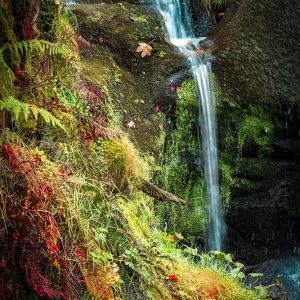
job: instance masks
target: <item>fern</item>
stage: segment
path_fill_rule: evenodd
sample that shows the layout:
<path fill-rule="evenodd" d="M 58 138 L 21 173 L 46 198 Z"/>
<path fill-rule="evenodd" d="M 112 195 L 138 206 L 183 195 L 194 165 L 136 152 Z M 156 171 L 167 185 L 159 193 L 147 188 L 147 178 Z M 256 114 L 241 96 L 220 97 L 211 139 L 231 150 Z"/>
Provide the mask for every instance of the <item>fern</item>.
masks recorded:
<path fill-rule="evenodd" d="M 21 56 L 26 55 L 26 56 L 30 55 L 35 51 L 40 54 L 43 54 L 48 51 L 49 54 L 53 56 L 60 55 L 64 57 L 68 56 L 69 52 L 69 51 L 66 46 L 62 44 L 52 43 L 44 40 L 40 40 L 34 39 L 33 40 L 25 41 L 24 40 L 13 43 L 7 43 L 3 45 L 0 49 L 0 53 L 6 51 L 7 51 L 12 55 L 13 61 L 17 61 L 19 60 Z"/>
<path fill-rule="evenodd" d="M 8 94 L 10 89 L 11 89 L 13 82 L 14 75 L 12 71 L 8 66 L 5 61 L 3 55 L 3 51 L 4 50 L 0 49 L 0 83 L 1 81 L 0 89 L 0 93 L 4 94 L 4 95 Z"/>
<path fill-rule="evenodd" d="M 1 101 L 0 102 L 0 110 L 5 110 L 9 112 L 16 121 L 20 120 L 21 116 L 25 117 L 24 118 L 26 122 L 30 116 L 33 115 L 33 117 L 37 120 L 39 116 L 45 121 L 45 123 L 49 124 L 55 127 L 59 127 L 66 132 L 67 132 L 65 127 L 64 126 L 61 121 L 54 116 L 48 111 L 42 108 L 37 107 L 37 106 L 22 102 L 11 96 L 9 96 L 9 97 Z"/>
<path fill-rule="evenodd" d="M 60 56 L 66 58 L 71 54 L 69 48 L 64 44 L 56 44 L 43 40 L 34 39 L 29 41 L 20 41 L 13 43 L 7 43 L 3 45 L 0 49 L 0 82 L 3 84 L 0 87 L 0 94 L 8 95 L 11 88 L 13 84 L 14 75 L 11 69 L 4 58 L 10 57 L 10 60 L 14 62 L 15 64 L 19 64 L 21 60 L 24 56 L 28 58 L 34 53 L 41 55 L 47 53 L 51 56 Z"/>

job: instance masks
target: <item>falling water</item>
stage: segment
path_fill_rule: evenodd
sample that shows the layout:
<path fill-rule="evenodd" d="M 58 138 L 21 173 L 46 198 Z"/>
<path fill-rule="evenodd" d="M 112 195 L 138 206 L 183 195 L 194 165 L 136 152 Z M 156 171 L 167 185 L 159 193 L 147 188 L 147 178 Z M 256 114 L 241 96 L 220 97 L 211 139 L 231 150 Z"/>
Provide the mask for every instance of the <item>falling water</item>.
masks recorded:
<path fill-rule="evenodd" d="M 201 42 L 205 42 L 206 38 L 197 38 L 194 33 L 192 22 L 189 11 L 189 4 L 188 0 L 156 0 L 156 7 L 164 19 L 166 30 L 169 42 L 176 46 L 178 50 L 186 56 L 190 61 L 194 78 L 197 86 L 197 90 L 199 101 L 199 125 L 201 129 L 203 157 L 206 183 L 209 202 L 209 219 L 208 242 L 208 246 L 210 250 L 221 250 L 225 231 L 225 227 L 219 195 L 218 170 L 217 145 L 216 142 L 216 124 L 214 108 L 215 106 L 215 98 L 211 87 L 209 78 L 211 70 L 211 65 L 204 55 L 195 54 L 195 51 Z"/>

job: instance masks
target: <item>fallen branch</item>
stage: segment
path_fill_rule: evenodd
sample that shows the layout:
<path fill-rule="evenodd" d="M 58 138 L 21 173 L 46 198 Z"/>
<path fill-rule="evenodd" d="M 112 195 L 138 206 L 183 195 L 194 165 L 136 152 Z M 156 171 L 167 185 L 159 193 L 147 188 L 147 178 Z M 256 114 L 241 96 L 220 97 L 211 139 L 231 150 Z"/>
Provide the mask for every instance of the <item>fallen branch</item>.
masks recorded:
<path fill-rule="evenodd" d="M 182 205 L 186 203 L 184 200 L 166 191 L 159 188 L 153 184 L 149 182 L 144 180 L 140 185 L 138 188 L 140 190 L 146 194 L 154 198 L 159 201 L 169 201 L 177 203 Z"/>

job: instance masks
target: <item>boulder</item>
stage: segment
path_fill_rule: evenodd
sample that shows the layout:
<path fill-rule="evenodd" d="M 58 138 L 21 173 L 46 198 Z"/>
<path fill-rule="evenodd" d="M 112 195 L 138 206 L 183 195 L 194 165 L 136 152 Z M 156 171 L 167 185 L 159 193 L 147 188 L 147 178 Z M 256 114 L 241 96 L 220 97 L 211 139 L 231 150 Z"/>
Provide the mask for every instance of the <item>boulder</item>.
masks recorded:
<path fill-rule="evenodd" d="M 89 42 L 91 46 L 81 51 L 82 57 L 82 68 L 86 77 L 97 85 L 107 89 L 112 103 L 122 116 L 121 118 L 126 130 L 128 122 L 133 121 L 135 125 L 127 130 L 133 135 L 141 148 L 149 153 L 155 153 L 155 139 L 160 135 L 160 127 L 163 121 L 159 111 L 168 112 L 174 105 L 174 92 L 171 88 L 172 83 L 169 78 L 186 68 L 186 60 L 171 46 L 166 42 L 159 17 L 149 6 L 141 5 L 125 2 L 116 3 L 113 1 L 109 3 L 93 4 L 77 4 L 67 6 L 76 15 L 79 29 L 79 35 Z M 150 56 L 142 58 L 140 53 L 135 52 L 140 43 L 148 43 L 153 49 Z"/>
<path fill-rule="evenodd" d="M 300 37 L 300 2 L 296 0 L 276 0 L 272 1 L 266 0 L 243 0 L 241 1 L 229 1 L 229 6 L 224 16 L 218 24 L 214 31 L 215 39 L 218 49 L 215 53 L 214 71 L 226 96 L 237 102 L 256 103 L 268 103 L 273 105 L 299 102 L 300 98 L 300 49 L 299 45 Z"/>
<path fill-rule="evenodd" d="M 283 255 L 291 255 L 300 244 L 300 234 L 298 229 L 300 224 L 300 181 L 299 138 L 300 120 L 299 113 L 300 87 L 299 83 L 300 73 L 300 50 L 299 46 L 300 28 L 300 2 L 295 0 L 280 1 L 230 0 L 223 17 L 212 32 L 217 47 L 214 53 L 213 69 L 219 88 L 218 104 L 219 102 L 220 153 L 229 152 L 230 157 L 235 157 L 230 163 L 233 170 L 231 192 L 226 217 L 228 228 L 228 251 L 234 252 L 236 259 L 243 259 L 249 263 L 260 262 Z M 250 115 L 249 120 L 255 120 L 250 116 L 253 109 L 258 112 L 262 112 L 256 125 L 249 125 L 249 135 L 264 135 L 264 128 L 257 130 L 259 122 L 263 123 L 267 119 L 272 120 L 274 129 L 270 136 L 268 151 L 264 150 L 262 146 L 249 141 L 249 148 L 241 150 L 235 145 L 225 149 L 227 138 L 233 145 L 242 126 L 240 115 L 245 113 Z M 230 129 L 233 134 L 227 134 Z M 231 122 L 231 129 L 227 126 Z"/>

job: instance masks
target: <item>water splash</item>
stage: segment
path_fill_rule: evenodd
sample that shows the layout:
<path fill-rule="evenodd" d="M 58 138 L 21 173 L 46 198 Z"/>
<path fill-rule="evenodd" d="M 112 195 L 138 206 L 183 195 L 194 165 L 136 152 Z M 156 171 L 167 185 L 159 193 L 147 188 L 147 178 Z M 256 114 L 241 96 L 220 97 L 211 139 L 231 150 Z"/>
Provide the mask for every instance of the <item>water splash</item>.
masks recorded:
<path fill-rule="evenodd" d="M 222 250 L 225 231 L 225 226 L 219 194 L 218 169 L 218 159 L 216 138 L 215 99 L 212 87 L 209 79 L 211 71 L 211 65 L 204 55 L 201 55 L 196 52 L 200 44 L 206 41 L 205 37 L 196 37 L 194 33 L 191 16 L 189 12 L 189 4 L 188 0 L 156 0 L 156 8 L 163 17 L 165 25 L 168 40 L 182 53 L 187 57 L 191 64 L 193 75 L 196 83 L 199 102 L 199 125 L 201 129 L 203 158 L 206 183 L 209 202 L 209 219 L 208 242 L 208 246 L 210 250 Z"/>

